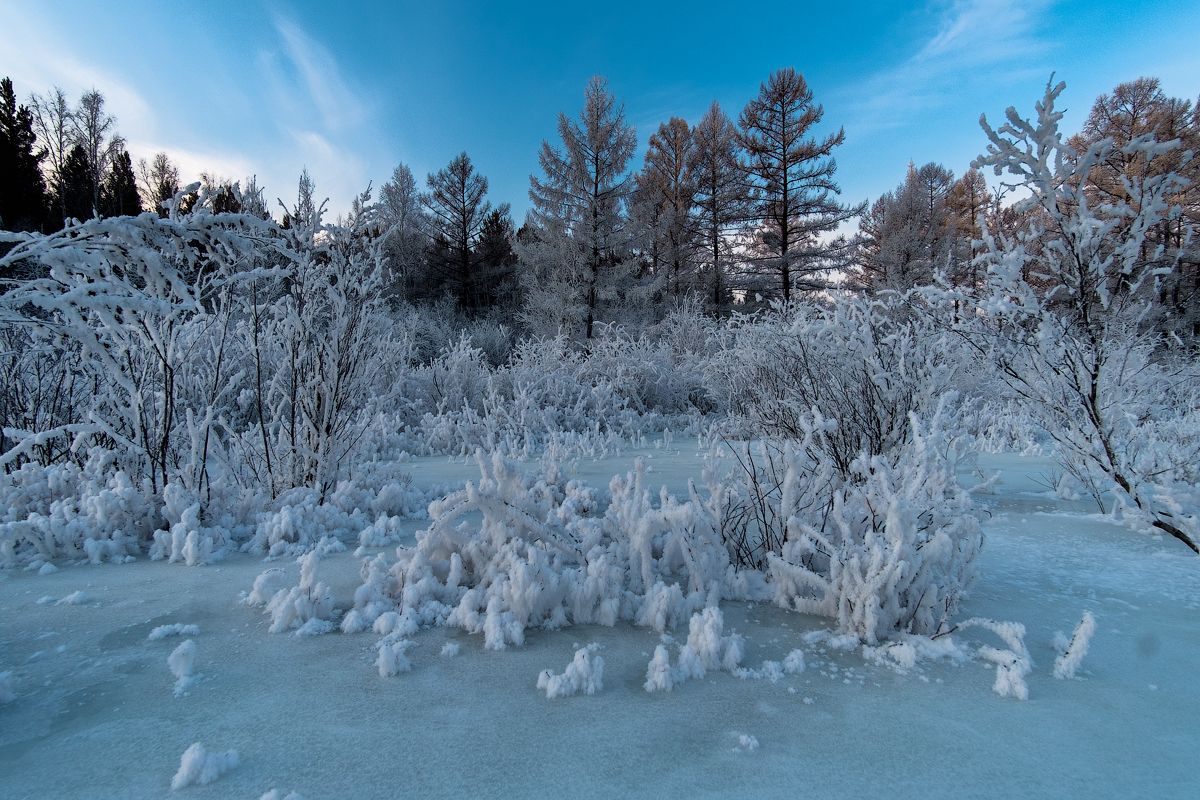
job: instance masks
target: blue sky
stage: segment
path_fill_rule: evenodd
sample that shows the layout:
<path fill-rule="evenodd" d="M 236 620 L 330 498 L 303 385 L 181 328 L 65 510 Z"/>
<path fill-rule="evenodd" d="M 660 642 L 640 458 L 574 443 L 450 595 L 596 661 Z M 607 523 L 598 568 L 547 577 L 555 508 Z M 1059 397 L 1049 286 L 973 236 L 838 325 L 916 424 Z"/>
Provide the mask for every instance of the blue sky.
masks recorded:
<path fill-rule="evenodd" d="M 969 0 L 921 3 L 603 3 L 599 11 L 558 2 L 497 3 L 395 2 L 346 8 L 331 2 L 90 3 L 0 0 L 0 74 L 12 77 L 21 96 L 59 84 L 73 96 L 93 86 L 104 93 L 135 158 L 165 149 L 183 166 L 186 178 L 203 170 L 235 179 L 256 173 L 272 198 L 293 196 L 297 174 L 306 165 L 336 213 L 370 180 L 378 186 L 402 160 L 422 179 L 465 149 L 491 182 L 491 200 L 512 202 L 518 223 L 527 207 L 528 181 L 541 139 L 554 137 L 557 112 L 577 113 L 588 76 L 603 73 L 624 104 L 641 143 L 672 114 L 695 122 L 714 98 L 734 117 L 773 69 L 791 64 L 803 73 L 826 112 L 824 128 L 845 127 L 847 141 L 837 154 L 840 178 L 847 201 L 875 198 L 901 181 L 907 162 L 940 161 L 960 174 L 983 146 L 978 115 L 999 118 L 1009 104 L 1029 111 L 1052 70 L 1067 83 L 1068 125 L 1078 126 L 1096 95 L 1141 75 L 1159 76 L 1169 94 L 1195 99 L 1200 93 L 1200 3 L 1171 0 L 1150 3 Z"/>

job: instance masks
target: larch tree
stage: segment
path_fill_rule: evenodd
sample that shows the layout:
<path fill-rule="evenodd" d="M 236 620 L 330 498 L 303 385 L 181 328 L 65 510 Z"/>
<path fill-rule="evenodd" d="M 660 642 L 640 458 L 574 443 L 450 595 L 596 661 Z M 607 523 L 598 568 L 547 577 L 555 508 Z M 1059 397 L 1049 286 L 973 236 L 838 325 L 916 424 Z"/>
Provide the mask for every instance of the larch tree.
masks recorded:
<path fill-rule="evenodd" d="M 693 130 L 694 145 L 689 155 L 688 174 L 694 194 L 697 234 L 701 241 L 697 253 L 704 282 L 707 301 L 716 313 L 729 306 L 731 298 L 728 274 L 734 255 L 732 244 L 734 230 L 746 217 L 749 205 L 742 174 L 736 128 L 715 100 Z"/>
<path fill-rule="evenodd" d="M 1092 202 L 1126 202 L 1136 209 L 1144 202 L 1131 194 L 1131 187 L 1143 187 L 1147 179 L 1175 172 L 1185 179 L 1176 195 L 1170 198 L 1171 206 L 1179 211 L 1172 217 L 1161 217 L 1143 244 L 1142 258 L 1148 261 L 1156 259 L 1163 264 L 1178 257 L 1178 264 L 1167 280 L 1160 281 L 1160 312 L 1167 327 L 1190 338 L 1200 338 L 1200 250 L 1184 233 L 1200 223 L 1200 160 L 1193 155 L 1200 152 L 1200 108 L 1186 100 L 1166 96 L 1156 78 L 1142 78 L 1122 84 L 1097 98 L 1081 131 L 1069 143 L 1079 153 L 1107 138 L 1115 144 L 1107 157 L 1088 172 L 1085 188 Z M 1167 155 L 1150 158 L 1127 145 L 1147 137 L 1159 142 L 1179 141 L 1180 147 Z"/>
<path fill-rule="evenodd" d="M 918 167 L 910 163 L 905 181 L 893 191 L 882 195 L 860 219 L 854 268 L 850 273 L 852 284 L 869 291 L 902 290 L 931 283 L 936 275 L 951 270 L 954 240 L 954 218 L 947 204 L 947 198 L 953 182 L 953 174 L 944 167 L 931 163 Z"/>
<path fill-rule="evenodd" d="M 485 199 L 488 188 L 488 180 L 476 171 L 468 155 L 464 152 L 454 158 L 445 168 L 427 177 L 428 191 L 421 195 L 421 203 L 428 212 L 431 236 L 445 246 L 435 248 L 430 261 L 431 278 L 452 290 L 462 310 L 471 311 L 478 309 L 484 301 L 477 280 L 474 249 L 485 219 L 491 211 L 491 205 Z"/>
<path fill-rule="evenodd" d="M 548 318 L 535 324 L 545 327 L 545 322 L 577 326 L 587 340 L 593 338 L 596 323 L 606 306 L 617 302 L 629 271 L 626 256 L 626 207 L 633 183 L 626 167 L 636 148 L 635 130 L 626 123 L 623 107 L 610 92 L 604 78 L 593 77 L 585 90 L 584 108 L 576 121 L 560 113 L 558 123 L 561 148 L 544 141 L 538 159 L 544 177 L 531 176 L 532 228 L 522 255 L 528 266 L 524 277 L 527 319 Z"/>
<path fill-rule="evenodd" d="M 846 207 L 836 199 L 841 190 L 834 179 L 837 166 L 831 152 L 845 140 L 843 129 L 817 140 L 811 131 L 823 118 L 823 106 L 813 103 L 813 95 L 802 75 L 791 67 L 776 71 L 760 87 L 759 95 L 748 103 L 740 116 L 740 142 L 747 155 L 747 184 L 755 202 L 751 220 L 756 229 L 752 262 L 761 272 L 772 276 L 774 285 L 761 287 L 769 292 L 776 292 L 786 303 L 797 289 L 819 289 L 825 284 L 820 276 L 831 269 L 821 237 L 831 233 L 843 222 L 861 213 L 864 206 Z"/>
<path fill-rule="evenodd" d="M 691 129 L 685 120 L 675 117 L 661 125 L 650 138 L 642 171 L 638 174 L 635 205 L 644 211 L 638 231 L 642 249 L 653 254 L 654 281 L 661 285 L 664 294 L 676 299 L 686 295 L 692 289 L 697 232 L 696 220 L 693 215 L 695 190 L 688 164 L 692 161 L 695 144 Z"/>

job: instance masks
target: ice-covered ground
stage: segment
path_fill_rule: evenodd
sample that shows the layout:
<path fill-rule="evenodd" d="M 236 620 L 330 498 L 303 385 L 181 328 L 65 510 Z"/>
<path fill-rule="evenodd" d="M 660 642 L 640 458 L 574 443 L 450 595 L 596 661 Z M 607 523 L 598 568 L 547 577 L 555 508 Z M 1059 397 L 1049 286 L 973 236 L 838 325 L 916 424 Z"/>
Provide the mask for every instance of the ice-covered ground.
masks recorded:
<path fill-rule="evenodd" d="M 899 797 L 1195 797 L 1198 783 L 1193 762 L 1200 745 L 1200 626 L 1200 562 L 1175 542 L 1135 536 L 1081 503 L 1058 500 L 1036 479 L 1051 468 L 1045 459 L 993 455 L 981 463 L 1003 474 L 993 493 L 980 499 L 991 510 L 979 582 L 962 614 L 1024 622 L 1034 666 L 1025 703 L 993 694 L 993 665 L 924 661 L 905 673 L 802 638 L 829 622 L 764 606 L 724 604 L 725 628 L 745 635 L 747 667 L 803 649 L 807 668 L 776 680 L 741 680 L 724 671 L 651 695 L 642 688 L 658 634 L 625 625 L 528 632 L 524 648 L 485 652 L 480 638 L 440 629 L 416 634 L 409 673 L 381 678 L 372 634 L 302 637 L 267 634 L 268 617 L 237 602 L 264 564 L 242 555 L 199 569 L 143 560 L 125 565 L 66 565 L 52 574 L 0 571 L 0 673 L 10 671 L 15 700 L 0 706 L 0 798 L 151 798 L 168 796 L 184 750 L 199 741 L 212 753 L 238 752 L 237 764 L 211 783 L 180 788 L 178 797 L 255 799 L 272 788 L 313 798 L 474 797 L 880 796 Z M 578 648 L 595 641 L 605 664 L 601 691 L 550 700 L 536 687 L 540 671 L 561 672 Z M 1088 609 L 1099 626 L 1076 680 L 1054 679 L 1054 632 L 1069 632 Z M 692 442 L 670 450 L 648 449 L 654 476 L 678 495 L 700 468 Z M 349 550 L 321 560 L 321 576 L 345 607 L 359 583 L 358 561 Z M 474 463 L 418 458 L 411 465 L 416 483 L 431 485 L 475 477 Z M 578 463 L 578 474 L 598 486 L 629 466 L 635 451 L 616 458 Z M 186 638 L 195 642 L 189 680 L 179 694 L 168 658 Z M 976 630 L 963 640 L 1000 644 Z M 150 632 L 172 624 L 198 626 L 181 631 Z M 298 566 L 279 560 L 294 584 Z"/>

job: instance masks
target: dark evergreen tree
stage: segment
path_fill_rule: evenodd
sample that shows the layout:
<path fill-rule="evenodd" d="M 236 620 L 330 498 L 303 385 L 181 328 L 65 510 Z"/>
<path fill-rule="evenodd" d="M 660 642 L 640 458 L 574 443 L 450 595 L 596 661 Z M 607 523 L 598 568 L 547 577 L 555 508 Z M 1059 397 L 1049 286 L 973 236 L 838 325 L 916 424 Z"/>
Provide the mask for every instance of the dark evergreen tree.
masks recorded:
<path fill-rule="evenodd" d="M 77 143 L 69 152 L 55 187 L 55 192 L 64 214 L 63 223 L 67 219 L 87 220 L 94 216 L 92 171 L 85 149 Z"/>
<path fill-rule="evenodd" d="M 47 202 L 44 182 L 40 169 L 41 153 L 37 152 L 32 113 L 26 106 L 18 105 L 11 80 L 5 77 L 0 83 L 0 229 L 15 230 L 39 230 L 44 226 Z"/>
<path fill-rule="evenodd" d="M 518 259 L 514 249 L 516 235 L 507 204 L 503 204 L 498 208 L 493 210 L 484 218 L 475 252 L 480 283 L 485 304 L 502 308 L 515 308 L 519 303 L 519 295 L 516 268 Z"/>
<path fill-rule="evenodd" d="M 100 211 L 102 216 L 133 216 L 141 212 L 142 208 L 131 159 L 128 152 L 122 148 L 114 157 L 112 167 L 101 188 L 101 206 Z"/>

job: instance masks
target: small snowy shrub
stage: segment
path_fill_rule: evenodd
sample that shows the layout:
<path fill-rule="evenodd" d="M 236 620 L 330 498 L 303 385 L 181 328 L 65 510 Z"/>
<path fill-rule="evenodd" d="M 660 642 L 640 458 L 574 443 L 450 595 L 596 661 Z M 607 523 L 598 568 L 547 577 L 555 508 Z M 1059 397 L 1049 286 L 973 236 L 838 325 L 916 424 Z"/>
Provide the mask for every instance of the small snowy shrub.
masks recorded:
<path fill-rule="evenodd" d="M 576 650 L 572 661 L 562 674 L 555 674 L 546 669 L 540 673 L 537 680 L 537 688 L 544 691 L 548 699 L 570 696 L 580 693 L 592 695 L 602 690 L 603 682 L 604 659 L 598 655 L 599 645 L 594 642 Z"/>
<path fill-rule="evenodd" d="M 406 654 L 414 643 L 410 640 L 387 637 L 376 645 L 378 651 L 376 666 L 381 677 L 391 677 L 411 670 L 412 665 Z"/>
<path fill-rule="evenodd" d="M 786 539 L 779 554 L 768 555 L 778 603 L 786 608 L 835 618 L 839 629 L 872 645 L 896 631 L 931 635 L 944 628 L 975 576 L 974 562 L 984 540 L 968 492 L 959 486 L 955 469 L 961 456 L 953 431 L 953 416 L 944 401 L 926 424 L 913 416 L 911 438 L 894 462 L 881 456 L 857 458 L 850 466 L 850 480 L 833 492 L 832 502 L 820 518 L 781 511 L 780 516 L 787 520 Z M 800 461 L 789 467 L 788 481 L 804 464 Z M 785 482 L 784 497 L 790 496 Z"/>
<path fill-rule="evenodd" d="M 234 749 L 223 752 L 209 752 L 201 743 L 197 742 L 189 746 L 182 756 L 179 768 L 172 780 L 171 789 L 176 790 L 192 785 L 206 785 L 216 780 L 223 774 L 238 765 L 238 754 Z"/>
<path fill-rule="evenodd" d="M 1024 643 L 1025 629 L 1022 624 L 1014 622 L 1004 622 L 981 618 L 972 618 L 956 625 L 958 630 L 974 627 L 985 629 L 997 635 L 1006 645 L 1007 649 L 996 648 L 988 645 L 981 645 L 978 650 L 978 656 L 996 665 L 996 678 L 992 690 L 1002 697 L 1011 697 L 1021 700 L 1028 700 L 1028 689 L 1025 679 L 1032 669 L 1032 660 Z"/>
<path fill-rule="evenodd" d="M 169 656 L 167 662 L 172 674 L 176 678 L 174 692 L 177 697 L 183 695 L 195 682 L 197 678 L 194 672 L 194 663 L 196 647 L 192 639 L 183 641 Z"/>
<path fill-rule="evenodd" d="M 1069 679 L 1074 677 L 1088 651 L 1090 642 L 1096 628 L 1095 618 L 1090 611 L 1085 611 L 1069 640 L 1065 645 L 1055 661 L 1054 668 L 1054 677 L 1060 679 Z"/>
<path fill-rule="evenodd" d="M 266 613 L 271 616 L 270 633 L 281 633 L 293 629 L 300 635 L 320 634 L 332 630 L 333 599 L 329 588 L 318 580 L 316 575 L 320 552 L 315 550 L 299 558 L 300 576 L 298 585 L 287 589 L 279 589 L 266 604 Z M 260 589 L 256 578 L 254 595 Z"/>
<path fill-rule="evenodd" d="M 179 636 L 195 636 L 199 634 L 199 627 L 194 624 L 185 624 L 175 623 L 162 626 L 158 626 L 151 630 L 147 638 L 151 641 L 159 640 L 165 638 Z"/>
<path fill-rule="evenodd" d="M 679 648 L 676 664 L 671 666 L 667 648 L 663 645 L 658 645 L 647 669 L 646 679 L 643 686 L 647 692 L 668 691 L 687 680 L 702 678 L 710 671 L 721 670 L 729 672 L 737 672 L 744 650 L 744 639 L 738 634 L 723 635 L 724 622 L 723 615 L 719 608 L 710 606 L 692 615 L 689 624 L 689 631 L 686 643 Z"/>

